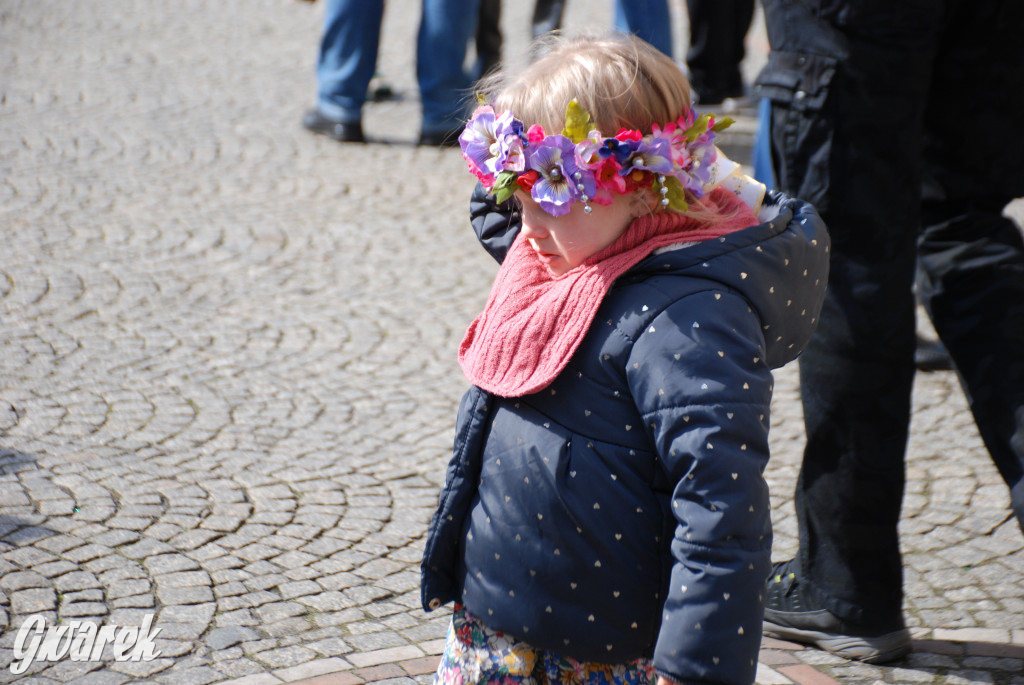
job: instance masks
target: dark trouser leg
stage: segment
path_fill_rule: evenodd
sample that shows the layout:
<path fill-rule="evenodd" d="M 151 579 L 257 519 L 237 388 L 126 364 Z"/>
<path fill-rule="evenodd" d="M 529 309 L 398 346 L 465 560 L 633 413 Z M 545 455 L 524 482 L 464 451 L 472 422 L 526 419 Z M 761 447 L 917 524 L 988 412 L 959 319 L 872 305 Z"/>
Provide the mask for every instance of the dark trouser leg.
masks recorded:
<path fill-rule="evenodd" d="M 840 254 L 833 257 L 830 285 L 818 330 L 799 361 L 807 443 L 796 494 L 802 573 L 813 596 L 833 613 L 880 630 L 898 629 L 902 594 L 902 569 L 897 529 L 904 486 L 904 455 L 909 420 L 914 341 L 913 256 L 911 243 L 900 257 L 889 263 L 858 264 L 846 262 Z"/>
<path fill-rule="evenodd" d="M 743 82 L 739 67 L 744 55 L 744 40 L 752 19 L 754 8 L 754 0 L 687 0 L 690 31 L 690 41 L 686 57 L 692 85 L 703 103 L 719 102 L 728 97 L 740 97 L 743 93 Z"/>
<path fill-rule="evenodd" d="M 901 627 L 902 569 L 897 530 L 904 485 L 904 459 L 910 411 L 915 335 L 913 284 L 920 205 L 920 131 L 941 15 L 928 0 L 909 0 L 896 4 L 872 4 L 869 10 L 841 0 L 803 3 L 764 1 L 772 49 L 796 54 L 792 68 L 809 70 L 788 103 L 773 96 L 772 135 L 780 187 L 818 205 L 832 235 L 832 272 L 819 328 L 800 360 L 807 443 L 796 499 L 803 584 L 814 600 L 839 617 L 877 631 Z M 803 55 L 831 58 L 836 70 L 830 79 L 821 60 L 802 59 Z M 888 10 L 899 15 L 900 31 L 889 31 L 894 22 L 878 15 Z"/>
<path fill-rule="evenodd" d="M 1024 50 L 1009 32 L 1024 25 L 1024 4 L 1014 0 L 998 0 L 985 3 L 958 3 L 950 22 L 951 30 L 937 58 L 936 80 L 925 119 L 927 176 L 923 205 L 924 228 L 919 248 L 921 271 L 918 290 L 941 339 L 950 351 L 985 445 L 1010 490 L 1013 509 L 1024 531 L 1024 246 L 1019 227 L 1001 215 L 1005 203 L 1024 194 L 1024 139 L 1017 120 L 1024 109 Z M 965 136 L 950 129 L 967 121 L 978 134 Z M 953 93 L 958 106 L 949 106 Z"/>
<path fill-rule="evenodd" d="M 532 32 L 534 39 L 552 31 L 561 30 L 564 7 L 564 0 L 536 0 L 532 23 L 533 28 Z"/>
<path fill-rule="evenodd" d="M 1000 207 L 964 212 L 957 216 L 950 215 L 954 209 L 945 203 L 928 203 L 925 218 L 932 222 L 922 235 L 919 292 L 940 337 L 952 356 L 980 432 L 995 464 L 1010 488 L 1013 509 L 1024 531 L 1024 246 L 1019 228 L 1011 221 L 999 215 Z"/>
<path fill-rule="evenodd" d="M 483 76 L 497 67 L 500 63 L 503 40 L 500 24 L 501 8 L 501 0 L 481 0 L 475 41 L 478 58 L 477 76 Z"/>

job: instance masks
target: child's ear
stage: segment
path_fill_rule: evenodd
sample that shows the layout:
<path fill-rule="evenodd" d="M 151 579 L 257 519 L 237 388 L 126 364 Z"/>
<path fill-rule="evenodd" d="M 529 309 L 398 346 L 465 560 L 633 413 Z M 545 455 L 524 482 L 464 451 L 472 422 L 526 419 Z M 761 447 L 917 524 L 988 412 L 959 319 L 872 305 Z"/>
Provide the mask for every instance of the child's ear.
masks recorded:
<path fill-rule="evenodd" d="M 660 207 L 657 194 L 651 189 L 640 189 L 633 193 L 631 200 L 634 218 L 655 213 Z"/>

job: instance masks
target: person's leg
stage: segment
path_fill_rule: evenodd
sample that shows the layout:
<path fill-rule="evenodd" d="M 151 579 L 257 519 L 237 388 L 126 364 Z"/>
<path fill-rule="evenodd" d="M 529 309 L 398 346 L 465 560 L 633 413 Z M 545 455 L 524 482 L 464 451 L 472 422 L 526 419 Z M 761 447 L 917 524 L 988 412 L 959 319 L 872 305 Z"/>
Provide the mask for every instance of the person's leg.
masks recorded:
<path fill-rule="evenodd" d="M 757 113 L 758 119 L 758 126 L 755 133 L 751 164 L 752 163 L 754 177 L 770 189 L 776 187 L 772 158 L 771 131 L 771 101 L 765 98 L 759 101 Z"/>
<path fill-rule="evenodd" d="M 532 32 L 533 38 L 537 38 L 548 33 L 561 29 L 564 9 L 564 0 L 536 0 L 532 21 Z"/>
<path fill-rule="evenodd" d="M 476 32 L 480 0 L 423 0 L 421 22 L 418 35 L 417 58 L 417 72 L 423 109 L 421 131 L 423 141 L 439 142 L 442 137 L 458 138 L 456 131 L 462 126 L 467 105 L 472 99 L 471 80 L 464 67 L 468 42 Z"/>
<path fill-rule="evenodd" d="M 478 26 L 476 32 L 476 47 L 478 58 L 477 72 L 479 76 L 485 75 L 497 67 L 500 63 L 503 40 L 500 24 L 501 12 L 501 0 L 480 0 Z"/>
<path fill-rule="evenodd" d="M 1018 225 L 999 214 L 1005 203 L 929 201 L 925 208 L 926 227 L 920 245 L 922 266 L 919 287 L 923 302 L 941 339 L 951 355 L 981 435 L 997 468 L 1010 488 L 1011 505 L 1023 532 L 1024 528 L 1024 340 L 1024 245 Z"/>
<path fill-rule="evenodd" d="M 383 0 L 327 0 L 321 41 L 316 73 L 318 84 L 317 108 L 325 117 L 346 124 L 359 122 L 369 83 L 374 74 L 383 12 Z"/>
<path fill-rule="evenodd" d="M 672 56 L 672 42 L 671 19 L 668 5 L 666 0 L 615 0 L 615 30 L 625 33 L 633 33 L 667 55 Z"/>
<path fill-rule="evenodd" d="M 1024 4 L 1013 0 L 995 0 L 982 5 L 960 2 L 938 58 L 937 74 L 925 119 L 927 175 L 923 205 L 924 229 L 921 236 L 919 293 L 936 329 L 953 358 L 983 440 L 1011 492 L 1012 507 L 1024 531 L 1024 280 L 1024 243 L 1019 226 L 1001 214 L 1008 201 L 1024 195 L 1024 168 L 1021 164 L 1024 136 L 1019 130 L 1018 113 L 1024 109 L 1024 54 L 1013 35 L 1014 27 L 1024 26 Z M 969 132 L 962 128 L 969 121 Z"/>
<path fill-rule="evenodd" d="M 928 0 L 911 0 L 895 5 L 900 21 L 878 14 L 887 11 L 882 3 L 861 5 L 843 0 L 803 3 L 765 0 L 775 77 L 758 77 L 772 99 L 772 133 L 778 187 L 817 205 L 832 235 L 830 283 L 818 328 L 801 358 L 800 370 L 807 442 L 795 499 L 801 547 L 796 565 L 789 566 L 809 607 L 798 609 L 784 602 L 793 585 L 781 572 L 777 589 L 769 582 L 767 623 L 813 619 L 804 640 L 848 657 L 882 661 L 901 656 L 910 646 L 902 619 L 902 569 L 897 530 L 904 485 L 904 457 L 909 423 L 915 337 L 913 286 L 920 205 L 920 123 L 940 16 Z"/>
<path fill-rule="evenodd" d="M 735 98 L 744 95 L 744 87 L 740 67 L 745 52 L 744 41 L 753 16 L 754 0 L 687 0 L 690 32 L 690 39 L 686 57 L 691 83 L 702 104 L 718 103 L 727 98 Z"/>

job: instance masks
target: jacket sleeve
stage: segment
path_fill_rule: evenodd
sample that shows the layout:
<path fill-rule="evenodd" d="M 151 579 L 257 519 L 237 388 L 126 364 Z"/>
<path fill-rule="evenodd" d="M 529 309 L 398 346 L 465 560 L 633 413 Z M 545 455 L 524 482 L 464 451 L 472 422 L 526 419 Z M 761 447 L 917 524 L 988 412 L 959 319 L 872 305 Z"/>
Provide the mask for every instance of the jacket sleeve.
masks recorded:
<path fill-rule="evenodd" d="M 427 540 L 421 565 L 421 600 L 424 611 L 431 611 L 459 597 L 457 570 L 463 525 L 477 488 L 482 460 L 483 438 L 493 403 L 486 392 L 474 386 L 465 393 L 459 407 L 453 453 L 446 472 L 445 483 L 436 509 L 428 529 Z"/>
<path fill-rule="evenodd" d="M 471 223 L 482 245 L 495 260 L 501 264 L 521 228 L 521 221 L 519 211 L 514 201 L 510 199 L 503 203 L 497 203 L 492 195 L 488 194 L 478 181 L 471 196 L 470 209 Z"/>
<path fill-rule="evenodd" d="M 771 528 L 768 489 L 762 474 L 768 459 L 768 435 L 772 377 L 764 359 L 764 342 L 759 318 L 740 295 L 725 289 L 691 295 L 661 311 L 634 343 L 626 371 L 629 385 L 673 490 L 670 499 L 676 529 L 671 543 L 672 571 L 653 663 L 660 674 L 682 683 L 721 683 L 749 685 L 755 678 L 763 614 L 763 585 L 770 572 Z"/>

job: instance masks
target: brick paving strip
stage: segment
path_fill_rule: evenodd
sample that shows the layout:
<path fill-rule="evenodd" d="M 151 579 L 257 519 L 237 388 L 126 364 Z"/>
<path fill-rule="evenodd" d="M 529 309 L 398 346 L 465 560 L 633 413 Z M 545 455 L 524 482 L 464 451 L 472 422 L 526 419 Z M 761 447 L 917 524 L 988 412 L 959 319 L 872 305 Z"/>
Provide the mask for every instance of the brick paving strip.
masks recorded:
<path fill-rule="evenodd" d="M 380 650 L 368 653 L 347 655 L 346 659 L 330 658 L 313 661 L 300 666 L 247 676 L 227 682 L 223 685 L 278 685 L 283 682 L 298 685 L 358 685 L 379 683 L 396 679 L 432 675 L 436 670 L 444 642 L 440 640 L 414 647 Z M 1008 631 L 967 629 L 934 631 L 934 636 L 925 640 L 917 630 L 912 661 L 939 664 L 937 657 L 961 657 L 1004 661 L 990 662 L 992 666 L 1011 673 L 1024 669 L 1024 629 L 1011 635 Z M 762 647 L 757 680 L 758 685 L 828 685 L 841 682 L 809 664 L 802 663 L 799 658 L 801 652 L 808 656 L 816 653 L 800 645 L 765 637 Z M 880 668 L 860 665 L 862 671 L 867 672 Z M 893 666 L 888 669 L 895 671 L 900 667 Z M 835 663 L 849 664 L 842 659 Z"/>
<path fill-rule="evenodd" d="M 92 0 L 5 0 L 0 3 L 0 400 L 0 682 L 86 685 L 252 683 L 428 684 L 442 648 L 449 614 L 419 609 L 418 570 L 423 540 L 450 450 L 455 412 L 465 385 L 454 358 L 465 327 L 482 305 L 496 268 L 468 233 L 465 205 L 473 184 L 457 151 L 415 147 L 419 117 L 413 57 L 419 0 L 388 0 L 379 69 L 401 97 L 368 106 L 365 132 L 377 144 L 346 146 L 307 133 L 297 124 L 310 101 L 322 5 L 275 0 Z M 908 660 L 884 668 L 853 663 L 795 645 L 766 639 L 761 654 L 759 683 L 918 683 L 1024 685 L 1024 538 L 1009 516 L 1006 489 L 987 457 L 953 373 L 935 373 L 917 378 L 902 526 L 906 574 L 905 614 L 917 640 Z M 34 663 L 22 677 L 9 672 L 17 629 L 33 614 L 53 623 L 81 618 L 109 626 L 138 626 L 153 616 L 159 659 L 117 663 L 107 649 L 100 662 Z M 797 547 L 792 501 L 803 440 L 796 368 L 776 374 L 770 467 L 776 559 L 789 558 Z M 509 59 L 524 58 L 530 3 L 505 3 Z M 568 2 L 567 27 L 599 29 L 610 25 L 610 2 Z M 738 161 L 748 154 L 756 122 L 742 115 L 725 144 Z M 764 51 L 763 26 L 748 42 L 755 55 Z M 685 3 L 672 0 L 673 14 L 683 27 Z"/>

